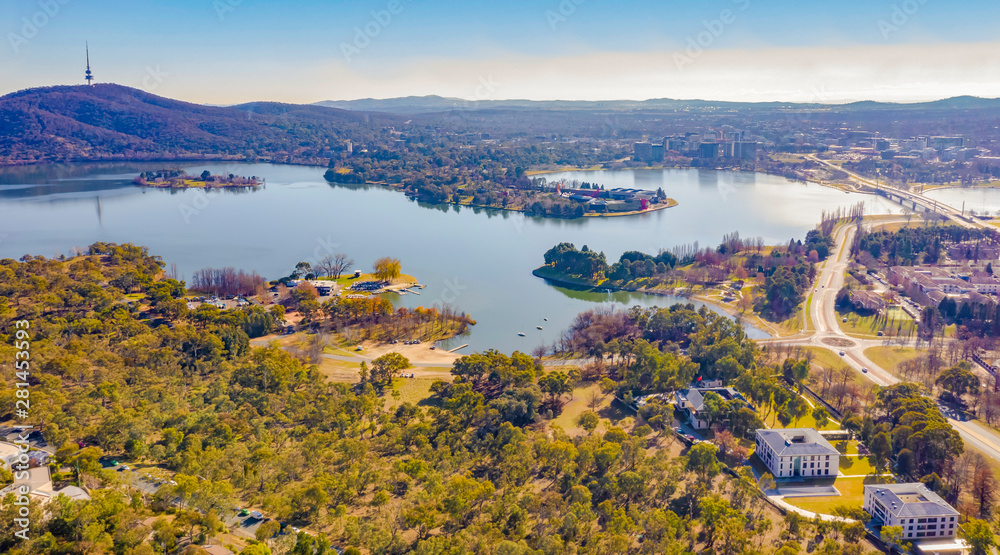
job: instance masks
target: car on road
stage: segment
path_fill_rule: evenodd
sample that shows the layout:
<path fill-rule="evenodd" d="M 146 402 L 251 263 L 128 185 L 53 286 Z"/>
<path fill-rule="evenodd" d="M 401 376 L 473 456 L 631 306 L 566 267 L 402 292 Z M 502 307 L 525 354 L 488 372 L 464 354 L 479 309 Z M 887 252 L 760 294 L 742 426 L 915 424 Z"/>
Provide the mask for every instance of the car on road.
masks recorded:
<path fill-rule="evenodd" d="M 868 369 L 864 367 L 860 370 L 864 373 L 868 373 Z"/>
<path fill-rule="evenodd" d="M 840 351 L 839 354 L 841 356 L 845 356 L 845 352 L 844 351 Z"/>

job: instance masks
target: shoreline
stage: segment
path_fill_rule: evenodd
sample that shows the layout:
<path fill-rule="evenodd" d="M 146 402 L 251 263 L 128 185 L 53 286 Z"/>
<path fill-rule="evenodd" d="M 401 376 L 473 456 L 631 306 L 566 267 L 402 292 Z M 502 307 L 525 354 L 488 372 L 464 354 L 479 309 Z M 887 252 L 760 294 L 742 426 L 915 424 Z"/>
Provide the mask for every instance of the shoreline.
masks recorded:
<path fill-rule="evenodd" d="M 656 296 L 671 296 L 698 301 L 716 308 L 720 310 L 741 323 L 745 323 L 768 335 L 768 339 L 781 338 L 780 334 L 771 324 L 753 313 L 749 318 L 739 314 L 737 310 L 726 304 L 720 303 L 704 295 L 677 290 L 667 291 L 639 288 L 631 288 L 614 285 L 595 285 L 580 279 L 559 275 L 548 275 L 540 271 L 547 266 L 541 266 L 532 270 L 532 275 L 559 285 L 585 288 L 596 291 L 604 290 L 621 291 Z"/>
<path fill-rule="evenodd" d="M 192 157 L 170 158 L 120 158 L 55 161 L 13 161 L 0 164 L 0 168 L 12 168 L 50 165 L 120 163 L 146 163 L 167 162 L 190 163 L 223 163 L 264 164 L 324 168 L 328 166 L 323 163 L 311 163 L 303 161 L 276 161 L 268 159 L 250 160 L 243 158 L 212 157 L 202 158 L 192 155 Z M 596 166 L 582 168 L 567 168 L 536 170 L 527 170 L 524 174 L 534 177 L 548 174 L 568 172 L 646 170 L 700 170 L 723 171 L 769 175 L 783 177 L 789 181 L 814 184 L 841 190 L 851 185 L 840 183 L 836 183 L 806 178 L 791 178 L 779 173 L 775 173 L 762 170 L 750 170 L 735 168 L 726 168 L 683 166 L 654 166 L 628 167 L 614 170 Z M 923 184 L 930 187 L 930 191 L 942 189 L 1000 189 L 1000 180 L 967 186 L 949 184 L 945 185 Z M 391 184 L 367 181 L 356 185 L 364 184 L 394 187 Z M 858 193 L 871 194 L 860 190 L 851 190 Z M 501 210 L 521 211 L 513 209 L 497 208 Z"/>

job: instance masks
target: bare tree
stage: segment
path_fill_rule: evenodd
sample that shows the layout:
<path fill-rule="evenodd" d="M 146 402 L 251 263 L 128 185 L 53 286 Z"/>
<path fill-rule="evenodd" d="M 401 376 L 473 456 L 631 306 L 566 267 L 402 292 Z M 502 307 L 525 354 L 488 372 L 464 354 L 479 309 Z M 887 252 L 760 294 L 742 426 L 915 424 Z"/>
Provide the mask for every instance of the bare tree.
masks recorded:
<path fill-rule="evenodd" d="M 314 268 L 319 276 L 324 276 L 328 277 L 333 276 L 335 268 L 334 267 L 334 259 L 332 255 L 327 255 L 315 264 Z"/>
<path fill-rule="evenodd" d="M 979 506 L 979 517 L 985 519 L 990 519 L 996 495 L 996 490 L 997 484 L 992 469 L 984 465 L 975 472 L 972 483 L 972 492 L 973 497 Z"/>
<path fill-rule="evenodd" d="M 355 261 L 349 257 L 344 253 L 338 253 L 332 256 L 331 275 L 336 278 L 340 278 L 344 272 L 354 266 Z"/>

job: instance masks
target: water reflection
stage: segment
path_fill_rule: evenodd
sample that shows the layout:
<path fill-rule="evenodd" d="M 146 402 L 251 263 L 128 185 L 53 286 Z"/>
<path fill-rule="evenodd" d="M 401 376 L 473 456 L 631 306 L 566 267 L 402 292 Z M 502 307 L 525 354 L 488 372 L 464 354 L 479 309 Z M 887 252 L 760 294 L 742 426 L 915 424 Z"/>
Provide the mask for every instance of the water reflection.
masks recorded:
<path fill-rule="evenodd" d="M 542 342 L 551 345 L 579 312 L 602 302 L 622 306 L 666 306 L 676 300 L 624 292 L 578 291 L 556 287 L 530 274 L 550 247 L 564 241 L 602 251 L 613 262 L 626 250 L 656 251 L 696 241 L 703 245 L 717 244 L 725 233 L 734 231 L 775 244 L 801 237 L 819 221 L 821 211 L 865 201 L 878 213 L 894 206 L 881 199 L 792 182 L 777 176 L 708 170 L 575 172 L 549 175 L 547 179 L 573 179 L 617 187 L 663 188 L 680 206 L 633 217 L 553 219 L 500 210 L 429 204 L 410 199 L 392 188 L 363 184 L 331 184 L 322 179 L 326 168 L 261 164 L 189 164 L 140 163 L 48 166 L 0 169 L 0 251 L 0 257 L 18 258 L 27 253 L 54 256 L 99 241 L 132 242 L 146 246 L 169 264 L 176 263 L 182 279 L 200 268 L 230 266 L 257 271 L 271 280 L 288 274 L 297 262 L 321 257 L 328 250 L 347 253 L 366 271 L 380 255 L 400 258 L 405 272 L 417 276 L 427 287 L 418 295 L 404 295 L 393 301 L 403 307 L 427 306 L 446 301 L 479 321 L 462 340 L 471 351 L 489 348 L 530 350 Z M 149 189 L 132 186 L 131 179 L 141 171 L 179 166 L 193 176 L 203 172 L 264 176 L 267 186 L 251 194 L 234 190 Z"/>

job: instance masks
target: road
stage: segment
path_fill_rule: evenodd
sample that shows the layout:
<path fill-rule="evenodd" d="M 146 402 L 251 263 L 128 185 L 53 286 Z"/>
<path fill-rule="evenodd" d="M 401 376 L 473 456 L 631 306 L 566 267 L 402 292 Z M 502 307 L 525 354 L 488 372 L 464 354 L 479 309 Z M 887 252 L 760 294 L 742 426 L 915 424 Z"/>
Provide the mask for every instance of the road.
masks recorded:
<path fill-rule="evenodd" d="M 821 159 L 814 155 L 807 155 L 806 158 L 836 170 L 845 172 L 853 181 L 866 187 L 878 190 L 902 199 L 908 200 L 921 206 L 930 212 L 936 212 L 948 217 L 960 225 L 969 228 L 992 229 L 991 225 L 973 218 L 966 218 L 963 212 L 950 206 L 924 196 L 920 194 L 879 183 L 866 178 L 854 172 L 849 171 L 827 160 Z"/>
<path fill-rule="evenodd" d="M 901 382 L 898 378 L 866 357 L 864 351 L 870 347 L 887 345 L 887 341 L 854 338 L 847 335 L 841 328 L 835 310 L 836 295 L 843 285 L 844 273 L 850 259 L 849 248 L 857 227 L 844 225 L 838 228 L 834 233 L 836 245 L 832 255 L 823 263 L 813 291 L 809 307 L 814 331 L 782 339 L 767 340 L 763 343 L 819 347 L 835 352 L 852 368 L 877 385 L 886 386 Z M 948 422 L 956 429 L 965 443 L 973 446 L 995 460 L 1000 461 L 1000 437 L 982 426 L 943 406 L 939 405 Z"/>

